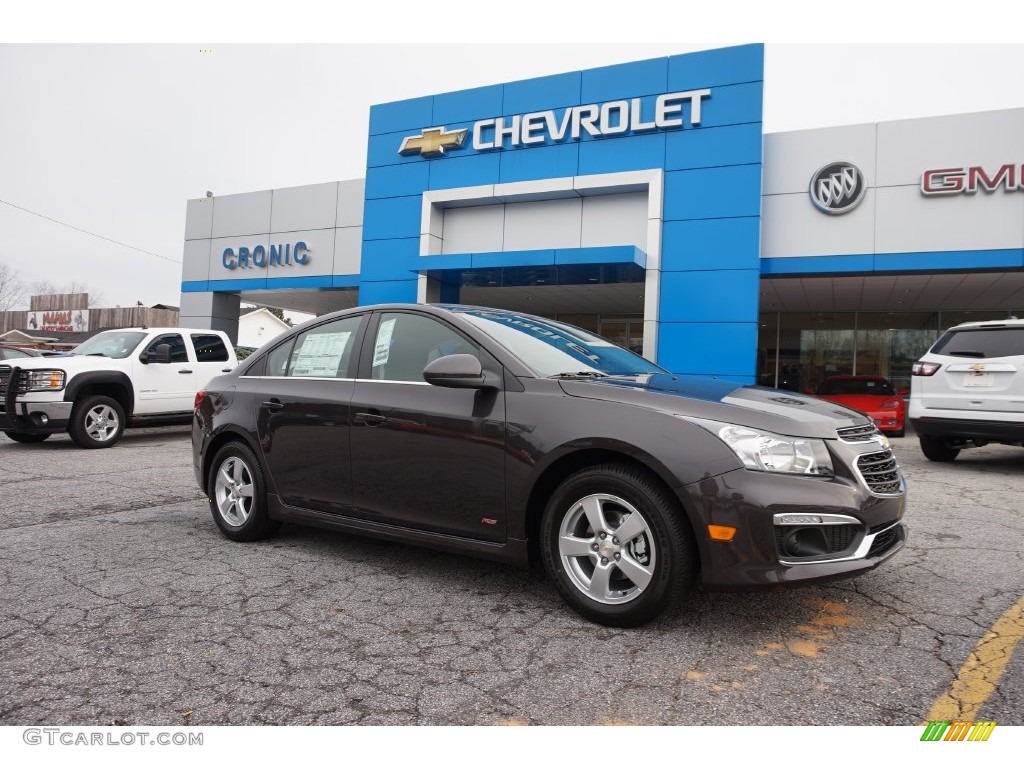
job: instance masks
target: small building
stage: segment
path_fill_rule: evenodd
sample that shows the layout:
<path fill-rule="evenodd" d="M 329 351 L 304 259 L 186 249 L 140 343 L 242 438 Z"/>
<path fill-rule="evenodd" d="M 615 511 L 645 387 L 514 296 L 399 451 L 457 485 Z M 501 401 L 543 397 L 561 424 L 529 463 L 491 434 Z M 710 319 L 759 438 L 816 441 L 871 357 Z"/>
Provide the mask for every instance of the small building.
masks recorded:
<path fill-rule="evenodd" d="M 264 307 L 241 310 L 239 322 L 237 342 L 239 346 L 258 348 L 262 346 L 290 328 L 289 324 Z"/>

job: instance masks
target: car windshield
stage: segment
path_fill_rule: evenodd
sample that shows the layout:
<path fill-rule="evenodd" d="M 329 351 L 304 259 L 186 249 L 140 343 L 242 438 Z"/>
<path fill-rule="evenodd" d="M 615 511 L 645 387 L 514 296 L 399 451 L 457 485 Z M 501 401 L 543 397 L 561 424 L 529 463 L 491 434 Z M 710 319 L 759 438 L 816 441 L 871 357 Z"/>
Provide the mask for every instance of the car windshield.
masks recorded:
<path fill-rule="evenodd" d="M 482 310 L 467 310 L 462 312 L 463 317 L 509 350 L 541 377 L 568 376 L 591 378 L 603 375 L 631 376 L 666 372 L 665 370 L 632 352 L 579 328 L 555 321 L 511 313 Z"/>
<path fill-rule="evenodd" d="M 892 385 L 885 379 L 877 378 L 869 379 L 828 379 L 820 387 L 819 394 L 824 395 L 895 395 Z"/>
<path fill-rule="evenodd" d="M 105 331 L 94 336 L 76 347 L 72 353 L 76 355 L 95 355 L 118 359 L 126 358 L 148 334 L 138 331 Z"/>

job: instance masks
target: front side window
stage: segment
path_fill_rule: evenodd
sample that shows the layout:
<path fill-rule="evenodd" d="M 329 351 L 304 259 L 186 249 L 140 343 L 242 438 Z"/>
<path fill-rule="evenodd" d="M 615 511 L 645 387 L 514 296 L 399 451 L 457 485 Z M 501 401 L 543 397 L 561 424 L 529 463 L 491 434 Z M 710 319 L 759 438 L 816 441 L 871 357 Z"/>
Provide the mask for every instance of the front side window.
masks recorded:
<path fill-rule="evenodd" d="M 480 355 L 476 347 L 446 324 L 427 316 L 404 313 L 382 313 L 374 342 L 371 369 L 371 379 L 407 382 L 424 382 L 423 369 L 435 359 L 452 354 L 471 354 L 479 359 Z"/>
<path fill-rule="evenodd" d="M 220 336 L 213 334 L 191 334 L 191 338 L 196 354 L 196 358 L 198 362 L 226 362 L 229 358 L 226 346 Z"/>
<path fill-rule="evenodd" d="M 286 375 L 296 377 L 323 378 L 346 378 L 352 358 L 356 335 L 364 316 L 356 316 L 341 319 L 312 328 L 298 335 L 293 346 Z"/>
<path fill-rule="evenodd" d="M 188 363 L 188 357 L 184 340 L 180 334 L 164 334 L 153 339 L 143 352 L 143 357 L 147 357 L 151 353 L 155 353 L 158 345 L 165 344 L 170 345 L 171 359 L 171 363 Z"/>

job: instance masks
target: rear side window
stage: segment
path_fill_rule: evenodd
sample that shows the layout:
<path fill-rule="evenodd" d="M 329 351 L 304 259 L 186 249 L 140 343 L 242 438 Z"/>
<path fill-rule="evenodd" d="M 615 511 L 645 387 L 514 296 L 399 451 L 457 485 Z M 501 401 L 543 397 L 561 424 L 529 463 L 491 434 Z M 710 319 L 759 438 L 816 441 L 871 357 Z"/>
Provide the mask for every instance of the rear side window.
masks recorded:
<path fill-rule="evenodd" d="M 228 360 L 228 352 L 226 346 L 223 341 L 219 336 L 212 334 L 191 334 L 191 338 L 194 346 L 198 362 L 223 362 Z"/>
<path fill-rule="evenodd" d="M 1004 327 L 949 331 L 939 339 L 930 351 L 934 354 L 975 359 L 995 358 L 1024 355 L 1024 328 Z"/>
<path fill-rule="evenodd" d="M 282 376 L 286 375 L 287 368 L 289 357 L 293 344 L 291 339 L 286 342 L 278 346 L 269 353 L 266 357 L 266 364 L 265 371 L 261 375 L 274 376 Z"/>

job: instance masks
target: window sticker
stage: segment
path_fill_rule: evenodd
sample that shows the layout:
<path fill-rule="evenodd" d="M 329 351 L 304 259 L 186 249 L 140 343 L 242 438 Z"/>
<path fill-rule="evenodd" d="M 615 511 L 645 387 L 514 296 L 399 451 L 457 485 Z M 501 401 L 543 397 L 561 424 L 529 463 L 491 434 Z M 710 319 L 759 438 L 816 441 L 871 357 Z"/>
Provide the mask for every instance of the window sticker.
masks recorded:
<path fill-rule="evenodd" d="M 389 358 L 391 342 L 395 325 L 397 318 L 390 318 L 381 322 L 378 331 L 377 338 L 372 365 L 375 368 L 387 364 Z"/>
<path fill-rule="evenodd" d="M 342 332 L 311 334 L 306 335 L 301 346 L 296 352 L 291 375 L 301 377 L 337 377 L 342 359 L 352 332 Z"/>

